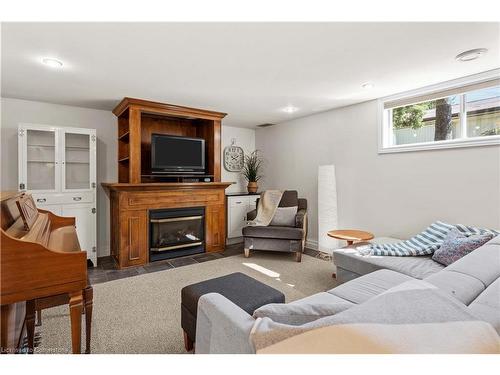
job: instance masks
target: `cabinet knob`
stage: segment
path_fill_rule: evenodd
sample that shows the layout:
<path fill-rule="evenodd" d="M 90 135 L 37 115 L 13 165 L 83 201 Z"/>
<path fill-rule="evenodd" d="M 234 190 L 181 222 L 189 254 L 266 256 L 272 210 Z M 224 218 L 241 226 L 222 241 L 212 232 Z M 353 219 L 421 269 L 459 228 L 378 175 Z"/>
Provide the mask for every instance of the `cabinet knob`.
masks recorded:
<path fill-rule="evenodd" d="M 82 199 L 82 197 L 73 197 L 73 200 L 76 201 L 81 201 Z"/>
<path fill-rule="evenodd" d="M 45 203 L 46 201 L 46 199 L 44 198 L 38 198 L 37 201 L 39 203 Z"/>
<path fill-rule="evenodd" d="M 241 202 L 243 201 L 237 201 L 234 203 L 239 204 L 243 203 Z"/>

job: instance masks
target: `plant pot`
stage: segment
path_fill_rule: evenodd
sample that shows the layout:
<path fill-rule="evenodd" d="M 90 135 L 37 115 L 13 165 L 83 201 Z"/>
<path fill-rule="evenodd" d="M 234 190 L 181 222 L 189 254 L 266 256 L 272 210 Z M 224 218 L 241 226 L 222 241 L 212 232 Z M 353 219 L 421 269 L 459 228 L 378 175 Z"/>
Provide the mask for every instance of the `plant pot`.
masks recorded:
<path fill-rule="evenodd" d="M 258 186 L 257 182 L 248 182 L 247 189 L 249 193 L 256 193 L 258 189 Z"/>

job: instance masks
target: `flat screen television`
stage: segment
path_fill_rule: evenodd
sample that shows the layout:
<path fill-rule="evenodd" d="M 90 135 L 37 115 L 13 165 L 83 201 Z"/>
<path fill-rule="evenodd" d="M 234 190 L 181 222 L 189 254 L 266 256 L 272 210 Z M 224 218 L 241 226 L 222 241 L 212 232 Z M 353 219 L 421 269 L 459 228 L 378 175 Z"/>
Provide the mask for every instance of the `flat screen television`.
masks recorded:
<path fill-rule="evenodd" d="M 151 141 L 151 161 L 152 173 L 157 174 L 204 174 L 206 169 L 205 166 L 205 143 L 204 139 L 179 136 L 175 136 L 160 134 L 152 134 Z"/>

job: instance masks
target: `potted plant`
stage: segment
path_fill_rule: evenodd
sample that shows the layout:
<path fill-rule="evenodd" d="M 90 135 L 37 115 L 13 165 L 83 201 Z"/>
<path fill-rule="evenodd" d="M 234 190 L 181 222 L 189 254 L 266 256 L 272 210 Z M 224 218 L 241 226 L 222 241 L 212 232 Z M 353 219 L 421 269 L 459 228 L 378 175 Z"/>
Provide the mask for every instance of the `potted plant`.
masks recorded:
<path fill-rule="evenodd" d="M 261 171 L 262 173 L 263 158 L 259 154 L 258 150 L 254 150 L 251 154 L 245 156 L 244 161 L 244 165 L 242 171 L 243 176 L 248 182 L 247 189 L 249 193 L 256 193 L 258 189 L 258 185 L 257 183 L 262 177 Z"/>

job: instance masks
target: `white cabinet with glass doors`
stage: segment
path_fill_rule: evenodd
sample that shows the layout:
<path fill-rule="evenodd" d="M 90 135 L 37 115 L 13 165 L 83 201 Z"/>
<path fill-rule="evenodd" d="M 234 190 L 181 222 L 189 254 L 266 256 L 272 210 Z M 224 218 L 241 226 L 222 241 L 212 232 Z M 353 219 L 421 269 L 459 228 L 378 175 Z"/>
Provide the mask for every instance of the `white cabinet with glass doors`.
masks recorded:
<path fill-rule="evenodd" d="M 96 145 L 97 141 L 95 129 L 62 127 L 32 124 L 19 124 L 18 139 L 19 190 L 31 192 L 38 207 L 62 216 L 71 216 L 76 218 L 76 228 L 81 248 L 87 252 L 87 259 L 91 260 L 94 266 L 97 264 L 96 241 Z"/>

